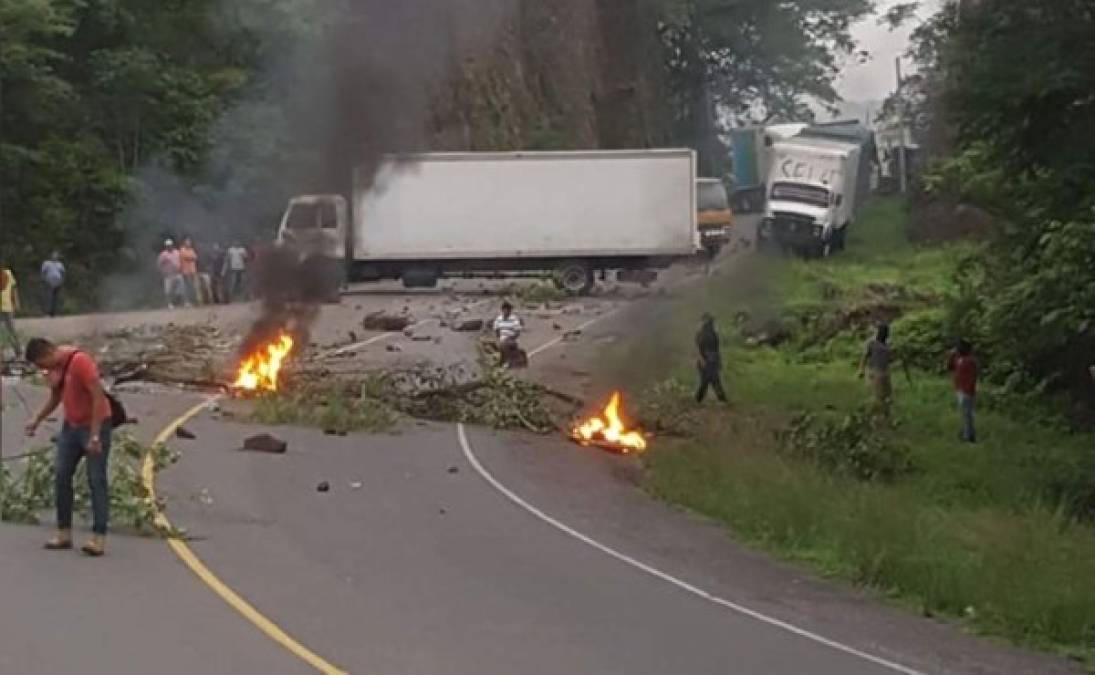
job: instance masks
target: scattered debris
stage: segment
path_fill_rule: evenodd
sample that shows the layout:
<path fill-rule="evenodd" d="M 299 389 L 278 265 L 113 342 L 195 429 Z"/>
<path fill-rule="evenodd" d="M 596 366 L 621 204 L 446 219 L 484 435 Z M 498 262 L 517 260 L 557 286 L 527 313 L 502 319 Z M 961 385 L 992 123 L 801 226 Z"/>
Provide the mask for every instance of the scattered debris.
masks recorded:
<path fill-rule="evenodd" d="M 100 333 L 81 339 L 81 344 L 85 349 L 103 354 L 99 360 L 101 372 L 114 385 L 135 381 L 145 381 L 206 387 L 224 387 L 231 381 L 231 373 L 225 372 L 224 367 L 233 361 L 237 340 L 235 336 L 224 336 L 217 327 L 209 324 L 189 325 L 149 325 Z"/>
<path fill-rule="evenodd" d="M 465 319 L 452 324 L 452 330 L 460 332 L 477 332 L 482 330 L 485 322 L 481 319 Z"/>
<path fill-rule="evenodd" d="M 242 449 L 259 452 L 278 454 L 284 454 L 287 450 L 287 443 L 270 435 L 265 433 L 249 437 L 244 441 Z"/>
<path fill-rule="evenodd" d="M 184 427 L 179 425 L 175 430 L 175 436 L 180 439 L 191 440 L 196 439 L 196 435 Z"/>
<path fill-rule="evenodd" d="M 404 315 L 394 315 L 381 311 L 371 313 L 365 316 L 362 321 L 362 326 L 365 330 L 387 332 L 397 332 L 402 331 L 408 327 L 412 322 L 411 317 L 406 314 L 410 308 L 404 307 Z"/>
<path fill-rule="evenodd" d="M 326 481 L 322 481 L 317 485 L 316 489 L 318 492 L 325 493 L 330 491 L 330 484 Z"/>
<path fill-rule="evenodd" d="M 792 338 L 792 331 L 782 319 L 770 317 L 766 318 L 760 318 L 754 317 L 747 312 L 742 311 L 737 314 L 734 319 L 747 345 L 751 347 L 761 346 L 778 347 Z"/>

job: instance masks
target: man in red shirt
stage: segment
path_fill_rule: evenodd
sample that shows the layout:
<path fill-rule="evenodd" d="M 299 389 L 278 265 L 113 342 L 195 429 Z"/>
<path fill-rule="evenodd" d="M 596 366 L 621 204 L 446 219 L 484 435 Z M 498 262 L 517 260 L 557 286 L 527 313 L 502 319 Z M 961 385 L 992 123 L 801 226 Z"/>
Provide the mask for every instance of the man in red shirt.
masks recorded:
<path fill-rule="evenodd" d="M 89 556 L 100 556 L 104 553 L 109 511 L 107 468 L 111 439 L 111 414 L 110 405 L 102 388 L 97 365 L 90 355 L 73 347 L 59 347 L 42 338 L 33 338 L 26 346 L 25 359 L 47 372 L 51 386 L 50 397 L 37 414 L 26 426 L 27 436 L 33 436 L 40 424 L 60 405 L 64 406 L 63 425 L 58 437 L 55 467 L 56 504 L 58 533 L 44 545 L 49 550 L 72 549 L 73 476 L 80 460 L 86 456 L 93 517 L 93 534 L 81 550 Z"/>
<path fill-rule="evenodd" d="M 977 360 L 972 355 L 972 345 L 968 340 L 960 339 L 956 349 L 948 359 L 948 368 L 952 373 L 960 413 L 962 418 L 963 426 L 959 436 L 963 442 L 976 443 L 976 435 L 974 425 L 974 415 L 978 370 Z"/>

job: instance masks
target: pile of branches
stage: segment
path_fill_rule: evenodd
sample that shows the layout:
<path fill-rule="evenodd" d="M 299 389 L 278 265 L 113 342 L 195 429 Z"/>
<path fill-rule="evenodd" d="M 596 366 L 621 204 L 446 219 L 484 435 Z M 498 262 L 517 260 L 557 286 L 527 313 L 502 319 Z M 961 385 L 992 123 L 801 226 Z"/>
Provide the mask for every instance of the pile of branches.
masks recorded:
<path fill-rule="evenodd" d="M 403 412 L 416 417 L 444 421 L 478 424 L 499 428 L 517 428 L 539 433 L 549 433 L 558 429 L 561 422 L 582 407 L 582 402 L 576 398 L 515 376 L 512 371 L 494 366 L 485 366 L 479 378 L 463 382 L 454 382 L 443 374 L 413 391 L 400 391 L 397 387 L 391 402 Z"/>
<path fill-rule="evenodd" d="M 181 531 L 160 529 L 155 522 L 157 513 L 165 507 L 161 499 L 152 497 L 146 489 L 141 477 L 141 467 L 145 453 L 150 453 L 157 471 L 178 461 L 178 454 L 161 445 L 145 447 L 128 435 L 118 434 L 113 440 L 109 462 L 109 484 L 111 517 L 114 522 L 131 528 L 140 534 L 157 534 L 168 537 L 181 536 Z M 30 524 L 38 524 L 41 512 L 53 508 L 55 496 L 52 447 L 26 454 L 18 463 L 0 463 L 0 521 Z M 88 515 L 90 499 L 85 463 L 80 464 L 74 479 L 75 500 L 74 505 L 77 514 L 84 517 Z"/>
<path fill-rule="evenodd" d="M 549 433 L 558 429 L 583 406 L 580 399 L 523 379 L 483 358 L 478 374 L 470 374 L 462 367 L 449 368 L 423 367 L 396 372 L 336 377 L 322 371 L 296 372 L 281 392 L 270 396 L 268 401 L 261 401 L 257 409 L 262 421 L 296 423 L 312 421 L 339 431 L 360 430 L 376 431 L 375 421 L 389 418 L 382 411 L 428 420 L 476 424 L 502 429 L 523 429 L 537 433 Z M 280 420 L 271 418 L 272 411 L 284 411 Z"/>
<path fill-rule="evenodd" d="M 116 384 L 135 381 L 145 381 L 193 386 L 214 387 L 226 385 L 227 376 L 224 370 L 235 351 L 236 339 L 224 337 L 214 325 L 170 325 L 164 326 L 146 326 L 113 331 L 94 336 L 84 342 L 83 347 L 96 356 L 104 373 Z"/>

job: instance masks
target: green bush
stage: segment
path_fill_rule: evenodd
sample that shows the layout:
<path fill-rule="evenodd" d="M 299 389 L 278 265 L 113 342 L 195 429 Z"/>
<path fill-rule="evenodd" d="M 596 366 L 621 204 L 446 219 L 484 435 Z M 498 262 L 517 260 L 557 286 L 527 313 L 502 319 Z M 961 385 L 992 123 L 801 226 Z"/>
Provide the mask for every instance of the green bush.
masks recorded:
<path fill-rule="evenodd" d="M 643 429 L 661 434 L 684 436 L 693 435 L 699 427 L 699 418 L 693 391 L 688 385 L 678 379 L 670 379 L 658 383 L 643 392 L 639 400 L 637 410 L 637 420 Z"/>
<path fill-rule="evenodd" d="M 836 420 L 821 420 L 811 414 L 801 414 L 794 419 L 788 429 L 781 432 L 782 447 L 792 455 L 812 462 L 829 472 L 846 475 L 861 481 L 892 482 L 912 472 L 915 468 L 908 448 L 893 443 L 878 432 L 874 416 L 866 410 L 860 410 Z"/>
<path fill-rule="evenodd" d="M 891 326 L 895 346 L 896 356 L 909 367 L 935 373 L 942 372 L 944 368 L 946 355 L 953 345 L 955 338 L 952 331 L 948 328 L 946 311 L 942 308 L 931 308 L 910 313 L 898 318 Z"/>

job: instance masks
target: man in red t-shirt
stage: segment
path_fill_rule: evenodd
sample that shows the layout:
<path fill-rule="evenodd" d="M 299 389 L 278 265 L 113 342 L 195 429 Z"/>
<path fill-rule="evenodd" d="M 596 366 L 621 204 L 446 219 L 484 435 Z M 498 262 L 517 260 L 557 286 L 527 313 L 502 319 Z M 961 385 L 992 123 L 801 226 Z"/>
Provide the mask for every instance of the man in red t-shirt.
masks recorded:
<path fill-rule="evenodd" d="M 968 340 L 960 339 L 956 349 L 950 356 L 948 362 L 948 368 L 952 373 L 959 408 L 962 419 L 963 425 L 960 435 L 962 441 L 976 444 L 976 435 L 974 425 L 974 413 L 978 374 L 978 364 L 972 353 L 972 345 Z"/>
<path fill-rule="evenodd" d="M 33 436 L 40 424 L 60 405 L 64 407 L 62 429 L 57 438 L 55 473 L 57 524 L 59 532 L 44 545 L 51 550 L 72 549 L 73 476 L 80 460 L 86 456 L 93 517 L 93 534 L 81 550 L 89 556 L 101 556 L 104 552 L 109 510 L 107 469 L 111 438 L 111 414 L 110 405 L 101 385 L 98 367 L 90 355 L 73 347 L 59 347 L 42 338 L 33 338 L 26 346 L 25 359 L 47 372 L 51 386 L 50 397 L 37 414 L 26 426 L 27 436 Z"/>

